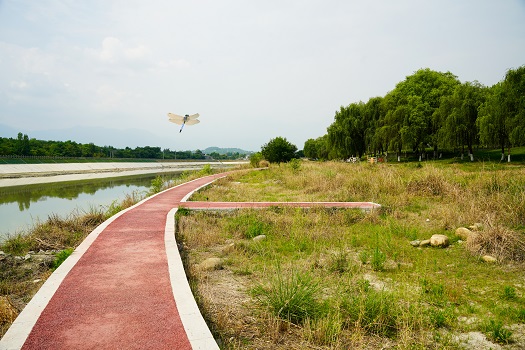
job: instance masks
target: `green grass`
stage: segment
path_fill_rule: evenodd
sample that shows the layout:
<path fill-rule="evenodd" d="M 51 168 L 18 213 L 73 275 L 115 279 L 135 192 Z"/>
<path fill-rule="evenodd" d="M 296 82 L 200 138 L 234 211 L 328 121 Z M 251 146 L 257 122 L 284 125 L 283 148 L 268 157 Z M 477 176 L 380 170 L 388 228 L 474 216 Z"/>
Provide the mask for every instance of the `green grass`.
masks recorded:
<path fill-rule="evenodd" d="M 358 348 L 364 343 L 384 338 L 402 348 L 455 348 L 454 338 L 450 335 L 480 330 L 501 344 L 510 340 L 509 326 L 525 320 L 525 291 L 521 282 L 525 276 L 522 255 L 504 253 L 521 249 L 524 235 L 525 175 L 521 169 L 478 166 L 477 172 L 464 164 L 415 167 L 411 165 L 366 165 L 302 162 L 299 172 L 289 167 L 271 167 L 267 170 L 233 174 L 200 193 L 211 201 L 267 200 L 277 192 L 293 200 L 370 200 L 384 205 L 381 210 L 367 213 L 355 210 L 314 208 L 310 209 L 276 208 L 215 213 L 192 212 L 180 219 L 179 226 L 189 250 L 189 264 L 217 254 L 217 246 L 234 240 L 236 249 L 227 254 L 226 272 L 231 270 L 240 286 L 230 288 L 245 294 L 242 310 L 250 310 L 249 315 L 257 320 L 256 324 L 236 321 L 234 301 L 227 303 L 229 319 L 218 316 L 226 306 L 203 295 L 202 302 L 218 312 L 210 315 L 210 322 L 223 322 L 217 333 L 227 345 L 233 343 L 238 334 L 257 333 L 259 339 L 277 349 L 285 349 L 287 342 L 305 342 L 313 347 Z M 296 311 L 279 312 L 290 298 L 279 296 L 299 283 L 299 276 L 313 283 L 311 298 L 301 298 L 316 308 L 311 314 L 298 316 Z M 414 239 L 424 240 L 437 233 L 447 235 L 452 243 L 447 249 L 415 248 L 408 243 Z M 480 221 L 484 227 L 479 243 L 460 241 L 454 233 L 456 227 L 471 225 Z M 218 289 L 216 298 L 224 294 L 216 272 L 201 276 L 209 291 L 214 286 Z M 487 264 L 478 259 L 480 252 L 499 255 L 503 264 Z M 249 239 L 256 234 L 266 234 L 266 240 L 256 243 Z M 262 347 L 259 340 L 245 340 L 247 347 Z M 275 317 L 295 326 L 275 326 Z M 492 325 L 486 321 L 486 315 L 491 315 Z M 462 319 L 477 320 L 467 324 Z M 257 291 L 250 299 L 250 290 Z"/>

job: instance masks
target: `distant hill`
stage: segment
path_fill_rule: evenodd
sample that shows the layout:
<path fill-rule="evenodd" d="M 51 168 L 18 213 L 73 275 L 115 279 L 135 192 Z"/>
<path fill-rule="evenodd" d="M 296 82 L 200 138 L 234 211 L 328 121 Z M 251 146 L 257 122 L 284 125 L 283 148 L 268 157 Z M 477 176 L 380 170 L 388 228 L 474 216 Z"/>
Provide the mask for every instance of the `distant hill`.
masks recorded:
<path fill-rule="evenodd" d="M 204 155 L 205 154 L 210 154 L 215 152 L 222 155 L 230 153 L 249 154 L 253 153 L 252 151 L 248 151 L 237 148 L 225 148 L 213 147 L 209 147 L 203 150 Z"/>

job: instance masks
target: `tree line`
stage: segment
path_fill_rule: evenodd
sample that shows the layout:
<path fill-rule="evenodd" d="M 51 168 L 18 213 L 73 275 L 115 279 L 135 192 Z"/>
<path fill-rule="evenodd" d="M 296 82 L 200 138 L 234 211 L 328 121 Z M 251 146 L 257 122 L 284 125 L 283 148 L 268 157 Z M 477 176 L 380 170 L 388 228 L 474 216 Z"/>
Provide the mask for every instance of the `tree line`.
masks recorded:
<path fill-rule="evenodd" d="M 30 138 L 26 134 L 18 133 L 17 138 L 8 138 L 0 137 L 0 156 L 24 156 L 47 157 L 64 157 L 105 158 L 126 158 L 149 159 L 205 159 L 205 155 L 201 150 L 191 151 L 173 151 L 169 149 L 162 150 L 160 147 L 153 147 L 149 146 L 132 148 L 128 147 L 121 149 L 110 146 L 97 146 L 92 143 L 84 144 L 75 142 L 70 140 L 66 141 L 47 141 Z"/>
<path fill-rule="evenodd" d="M 427 153 L 436 159 L 443 150 L 452 150 L 467 154 L 473 160 L 473 150 L 478 147 L 500 149 L 503 161 L 506 149 L 509 161 L 511 148 L 525 145 L 525 65 L 515 69 L 509 69 L 503 80 L 490 87 L 484 86 L 477 81 L 461 83 L 456 76 L 449 72 L 444 73 L 422 68 L 409 76 L 383 97 L 370 98 L 367 102 L 353 103 L 336 111 L 334 121 L 328 128 L 326 134 L 316 139 L 308 139 L 304 145 L 304 153 L 306 157 L 316 159 L 345 159 L 355 156 L 388 154 L 394 152 L 399 160 L 403 152 L 412 152 L 420 157 Z"/>

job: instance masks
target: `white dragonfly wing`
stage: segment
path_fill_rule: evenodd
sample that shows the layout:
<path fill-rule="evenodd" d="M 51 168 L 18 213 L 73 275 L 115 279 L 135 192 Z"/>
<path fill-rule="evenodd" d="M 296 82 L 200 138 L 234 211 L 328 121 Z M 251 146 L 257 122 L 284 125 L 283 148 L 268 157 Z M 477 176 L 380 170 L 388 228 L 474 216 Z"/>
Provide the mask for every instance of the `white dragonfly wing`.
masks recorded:
<path fill-rule="evenodd" d="M 170 121 L 179 125 L 181 125 L 183 123 L 184 117 L 173 113 L 168 113 L 169 121 Z"/>
<path fill-rule="evenodd" d="M 194 119 L 192 120 L 188 119 L 185 124 L 190 125 L 192 125 L 200 123 L 200 120 Z"/>
<path fill-rule="evenodd" d="M 190 120 L 194 120 L 198 118 L 199 117 L 199 113 L 194 114 L 187 117 L 189 118 L 186 119 Z"/>
<path fill-rule="evenodd" d="M 183 120 L 175 119 L 169 119 L 169 121 L 179 125 L 182 125 L 183 124 Z"/>

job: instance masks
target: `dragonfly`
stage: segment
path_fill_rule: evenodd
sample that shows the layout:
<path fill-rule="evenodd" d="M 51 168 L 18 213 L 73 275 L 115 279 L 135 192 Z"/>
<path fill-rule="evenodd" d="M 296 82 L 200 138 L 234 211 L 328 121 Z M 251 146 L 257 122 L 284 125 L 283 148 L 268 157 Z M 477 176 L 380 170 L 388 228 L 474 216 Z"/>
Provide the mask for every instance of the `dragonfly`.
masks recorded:
<path fill-rule="evenodd" d="M 200 121 L 196 118 L 200 117 L 198 113 L 191 115 L 186 114 L 185 116 L 181 116 L 176 114 L 170 113 L 168 113 L 169 121 L 181 126 L 179 133 L 183 131 L 184 125 L 191 125 L 198 124 Z"/>

